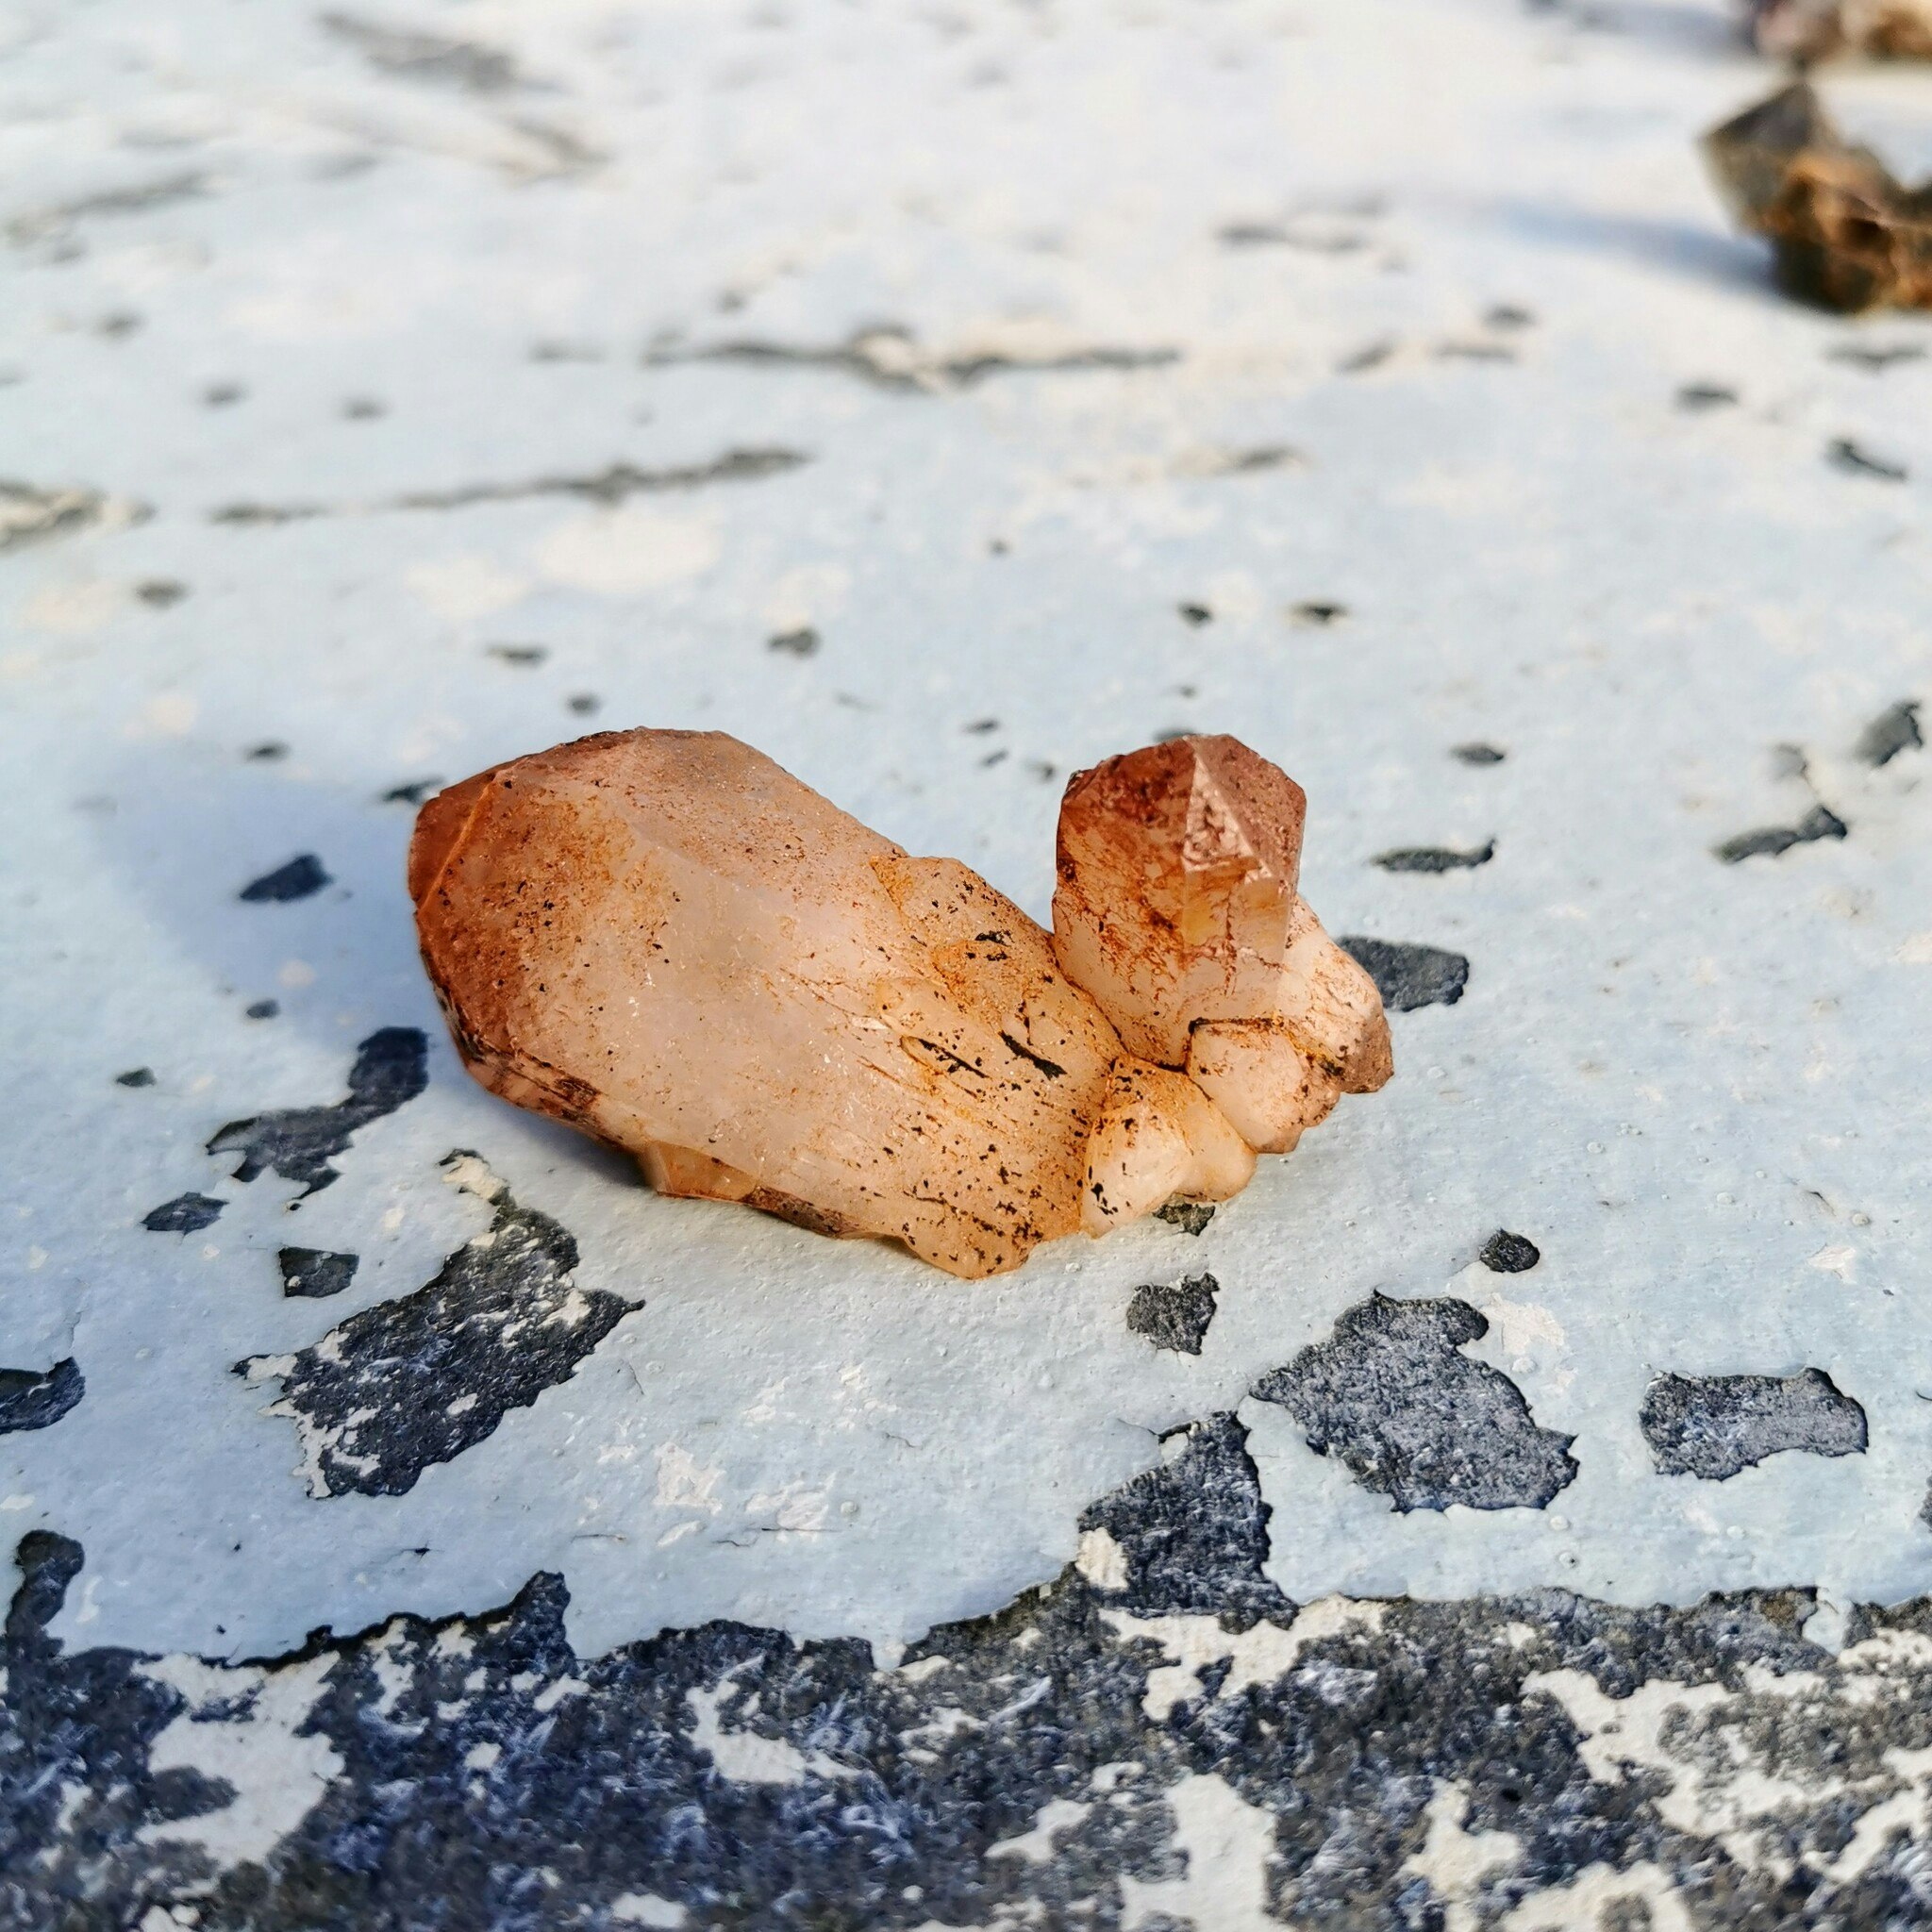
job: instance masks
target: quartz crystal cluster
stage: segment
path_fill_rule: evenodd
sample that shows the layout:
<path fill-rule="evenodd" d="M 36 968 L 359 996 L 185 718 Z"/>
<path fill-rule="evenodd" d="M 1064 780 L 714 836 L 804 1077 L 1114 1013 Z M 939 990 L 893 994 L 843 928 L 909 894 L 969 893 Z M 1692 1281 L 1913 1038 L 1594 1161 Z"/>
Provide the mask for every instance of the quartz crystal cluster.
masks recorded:
<path fill-rule="evenodd" d="M 1772 241 L 1779 278 L 1790 293 L 1849 313 L 1883 307 L 1932 308 L 1932 182 L 1907 188 L 1870 150 L 1843 140 L 1810 86 L 1798 82 L 1717 127 L 1705 136 L 1705 155 L 1739 225 Z"/>
<path fill-rule="evenodd" d="M 1072 779 L 1061 807 L 1052 934 L 958 860 L 914 857 L 844 813 L 757 751 L 724 734 L 639 730 L 598 735 L 491 769 L 441 792 L 423 807 L 409 857 L 423 956 L 467 1067 L 488 1088 L 633 1153 L 658 1191 L 748 1203 L 823 1233 L 891 1238 L 950 1273 L 975 1277 L 1016 1268 L 1036 1244 L 1082 1230 L 1096 1235 L 1177 1200 L 1222 1201 L 1246 1185 L 1258 1152 L 1286 1152 L 1346 1093 L 1373 1091 L 1391 1073 L 1388 1026 L 1373 981 L 1324 932 L 1296 891 L 1305 796 L 1280 770 L 1229 737 L 1182 739 L 1116 758 Z"/>

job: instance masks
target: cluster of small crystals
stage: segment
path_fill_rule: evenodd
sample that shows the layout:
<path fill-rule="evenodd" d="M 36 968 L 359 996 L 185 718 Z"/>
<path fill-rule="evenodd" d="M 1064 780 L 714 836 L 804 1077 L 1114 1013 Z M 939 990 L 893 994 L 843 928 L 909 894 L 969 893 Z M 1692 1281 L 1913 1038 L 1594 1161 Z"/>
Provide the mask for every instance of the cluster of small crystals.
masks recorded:
<path fill-rule="evenodd" d="M 1223 1201 L 1246 1185 L 1257 1152 L 1285 1152 L 1347 1091 L 1371 1091 L 1391 1073 L 1387 1026 L 1373 982 L 1324 933 L 1295 890 L 1305 802 L 1293 781 L 1231 738 L 1187 739 L 1129 754 L 1074 776 L 1063 800 L 1052 934 L 957 860 L 915 858 L 834 807 L 759 753 L 723 734 L 645 730 L 598 735 L 483 773 L 432 798 L 418 819 L 409 878 L 425 960 L 466 1065 L 490 1089 L 632 1152 L 660 1192 L 749 1203 L 823 1233 L 891 1238 L 949 1273 L 974 1277 L 1018 1267 L 1037 1243 L 1083 1230 L 1095 1235 L 1179 1199 Z"/>
<path fill-rule="evenodd" d="M 1799 81 L 1718 126 L 1705 136 L 1704 152 L 1738 225 L 1771 241 L 1779 279 L 1792 294 L 1847 313 L 1883 307 L 1932 308 L 1932 215 L 1925 184 L 1907 189 L 1873 152 L 1843 139 L 1810 85 Z"/>

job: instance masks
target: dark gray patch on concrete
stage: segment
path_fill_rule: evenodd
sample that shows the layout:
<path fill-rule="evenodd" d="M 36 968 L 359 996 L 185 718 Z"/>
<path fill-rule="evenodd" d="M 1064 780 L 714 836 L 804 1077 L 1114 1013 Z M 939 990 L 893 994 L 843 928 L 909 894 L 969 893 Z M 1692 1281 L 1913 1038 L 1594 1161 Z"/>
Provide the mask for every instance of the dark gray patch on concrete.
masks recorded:
<path fill-rule="evenodd" d="M 544 662 L 550 653 L 547 646 L 537 644 L 494 643 L 486 647 L 487 655 L 518 668 L 534 668 Z"/>
<path fill-rule="evenodd" d="M 1145 349 L 1097 346 L 1041 357 L 998 354 L 936 358 L 922 352 L 908 330 L 889 325 L 857 330 L 842 342 L 823 346 L 803 346 L 762 341 L 734 341 L 694 347 L 660 344 L 643 357 L 646 367 L 718 361 L 750 367 L 823 369 L 850 375 L 869 385 L 895 392 L 924 393 L 972 387 L 995 375 L 1094 371 L 1130 371 L 1166 366 L 1180 360 L 1180 351 L 1167 347 Z"/>
<path fill-rule="evenodd" d="M 1857 367 L 1869 373 L 1879 373 L 1895 364 L 1922 360 L 1928 353 L 1924 345 L 1917 343 L 1871 344 L 1857 343 L 1840 343 L 1827 348 L 1824 353 L 1827 359 Z"/>
<path fill-rule="evenodd" d="M 233 1177 L 249 1183 L 270 1168 L 283 1178 L 302 1182 L 306 1195 L 322 1190 L 339 1176 L 328 1161 L 345 1150 L 355 1133 L 419 1095 L 426 1085 L 427 1041 L 420 1029 L 389 1026 L 362 1040 L 349 1074 L 346 1098 L 324 1107 L 277 1110 L 227 1124 L 207 1143 L 208 1153 L 240 1152 L 243 1158 Z"/>
<path fill-rule="evenodd" d="M 156 1077 L 150 1068 L 143 1066 L 125 1072 L 115 1076 L 115 1084 L 131 1089 L 142 1089 L 156 1085 Z"/>
<path fill-rule="evenodd" d="M 1692 1376 L 1666 1374 L 1654 1378 L 1644 1393 L 1640 1412 L 1641 1424 L 1658 1472 L 1723 1481 L 1774 1455 L 1790 1450 L 1834 1457 L 1865 1452 L 1868 1441 L 1867 1419 L 1861 1405 L 1837 1389 L 1829 1375 L 1813 1367 L 1783 1378 L 1748 1374 Z"/>
<path fill-rule="evenodd" d="M 1503 762 L 1507 755 L 1505 751 L 1490 743 L 1478 741 L 1470 741 L 1452 747 L 1451 756 L 1464 764 L 1478 767 L 1491 766 Z"/>
<path fill-rule="evenodd" d="M 491 47 L 434 34 L 397 28 L 333 10 L 320 15 L 320 23 L 327 33 L 353 45 L 378 70 L 397 78 L 449 87 L 475 93 L 498 94 L 526 85 L 510 56 Z"/>
<path fill-rule="evenodd" d="M 1479 847 L 1468 850 L 1441 847 L 1396 848 L 1379 854 L 1371 862 L 1387 872 L 1440 874 L 1456 870 L 1474 869 L 1486 865 L 1494 857 L 1496 841 L 1492 838 Z"/>
<path fill-rule="evenodd" d="M 1211 1222 L 1216 1210 L 1215 1204 L 1176 1199 L 1169 1202 L 1156 1211 L 1157 1218 L 1192 1236 L 1199 1237 Z"/>
<path fill-rule="evenodd" d="M 1691 383 L 1680 387 L 1676 393 L 1676 402 L 1679 408 L 1693 412 L 1704 412 L 1715 408 L 1736 406 L 1740 399 L 1738 391 L 1732 386 L 1711 383 Z"/>
<path fill-rule="evenodd" d="M 1124 1554 L 1127 1581 L 1120 1591 L 1108 1591 L 1108 1601 L 1141 1616 L 1197 1611 L 1233 1613 L 1249 1623 L 1258 1616 L 1285 1616 L 1294 1607 L 1262 1573 L 1270 1551 L 1267 1526 L 1272 1511 L 1261 1496 L 1257 1471 L 1246 1449 L 1246 1432 L 1233 1414 L 1223 1411 L 1162 1437 L 1162 1462 L 1091 1507 L 1078 1519 L 1081 1531 L 1105 1530 Z"/>
<path fill-rule="evenodd" d="M 1242 250 L 1276 246 L 1305 253 L 1333 256 L 1359 253 L 1373 244 L 1371 235 L 1349 229 L 1297 227 L 1282 222 L 1238 222 L 1225 225 L 1216 231 L 1216 240 L 1224 247 Z"/>
<path fill-rule="evenodd" d="M 373 502 L 330 505 L 313 502 L 273 504 L 239 501 L 209 511 L 209 522 L 235 526 L 275 525 L 325 517 L 368 515 L 395 511 L 450 510 L 484 504 L 563 495 L 606 506 L 618 505 L 633 495 L 690 491 L 719 483 L 757 480 L 795 470 L 811 460 L 808 454 L 785 448 L 734 448 L 707 462 L 649 470 L 620 461 L 593 474 L 541 475 L 527 480 L 484 483 L 410 491 Z"/>
<path fill-rule="evenodd" d="M 1301 451 L 1285 443 L 1218 449 L 1195 455 L 1184 460 L 1177 473 L 1184 476 L 1224 476 L 1257 474 L 1304 465 L 1307 459 Z"/>
<path fill-rule="evenodd" d="M 324 1298 L 340 1293 L 349 1286 L 359 1265 L 359 1257 L 352 1253 L 322 1251 L 298 1247 L 282 1247 L 277 1253 L 285 1297 Z"/>
<path fill-rule="evenodd" d="M 42 1429 L 60 1420 L 81 1401 L 85 1392 L 85 1379 L 75 1359 L 69 1357 L 44 1372 L 0 1369 L 0 1434 Z"/>
<path fill-rule="evenodd" d="M 508 1408 L 531 1406 L 547 1389 L 565 1380 L 635 1304 L 605 1291 L 584 1292 L 571 1277 L 579 1257 L 575 1241 L 556 1220 L 519 1205 L 475 1155 L 458 1150 L 442 1163 L 458 1185 L 491 1204 L 491 1228 L 449 1256 L 436 1277 L 413 1294 L 358 1312 L 313 1345 L 289 1357 L 252 1357 L 236 1367 L 250 1382 L 278 1380 L 282 1394 L 265 1412 L 292 1417 L 304 1443 L 312 1494 L 395 1495 L 410 1490 L 426 1467 L 452 1459 L 492 1433 Z"/>
<path fill-rule="evenodd" d="M 1924 742 L 1918 716 L 1920 701 L 1907 700 L 1892 706 L 1868 724 L 1860 736 L 1856 754 L 1864 763 L 1880 769 L 1904 751 L 1923 748 Z"/>
<path fill-rule="evenodd" d="M 301 854 L 252 881 L 239 892 L 238 897 L 245 903 L 291 903 L 313 895 L 331 882 L 331 877 L 314 854 Z"/>
<path fill-rule="evenodd" d="M 263 1021 L 278 1017 L 280 1010 L 279 1002 L 272 997 L 252 1002 L 244 1008 L 244 1017 L 251 1021 Z"/>
<path fill-rule="evenodd" d="M 1206 1334 L 1215 1313 L 1218 1284 L 1212 1274 L 1185 1277 L 1177 1286 L 1145 1285 L 1136 1289 L 1126 1310 L 1126 1324 L 1131 1331 L 1143 1335 L 1158 1349 L 1198 1356 Z"/>
<path fill-rule="evenodd" d="M 1313 627 L 1326 627 L 1341 621 L 1348 616 L 1348 607 L 1338 602 L 1316 600 L 1304 600 L 1291 605 L 1290 615 L 1297 625 Z"/>
<path fill-rule="evenodd" d="M 1490 1324 L 1474 1307 L 1456 1299 L 1398 1301 L 1377 1294 L 1339 1317 L 1330 1341 L 1310 1347 L 1255 1384 L 1255 1398 L 1279 1404 L 1296 1418 L 1316 1454 L 1337 1456 L 1364 1486 L 1391 1497 L 1397 1509 L 1542 1507 L 1578 1473 L 1569 1449 L 1574 1438 L 1538 1426 L 1516 1385 L 1497 1370 L 1461 1355 L 1461 1345 L 1484 1336 Z"/>
<path fill-rule="evenodd" d="M 1400 345 L 1391 339 L 1382 339 L 1369 343 L 1341 358 L 1336 365 L 1338 374 L 1363 374 L 1381 366 L 1392 358 Z"/>
<path fill-rule="evenodd" d="M 25 245 L 63 235 L 82 220 L 134 215 L 203 194 L 208 184 L 208 177 L 199 171 L 188 171 L 92 193 L 44 208 L 32 210 L 10 219 L 6 229 L 8 239 L 17 245 Z"/>
<path fill-rule="evenodd" d="M 111 497 L 101 491 L 78 488 L 42 489 L 18 481 L 0 479 L 0 555 L 39 541 L 101 527 L 123 526 L 146 520 L 151 513 L 145 506 Z"/>
<path fill-rule="evenodd" d="M 1849 825 L 1826 807 L 1819 803 L 1794 826 L 1767 827 L 1735 836 L 1713 848 L 1715 855 L 1724 863 L 1737 863 L 1753 857 L 1780 855 L 1797 845 L 1825 840 L 1842 840 L 1847 836 Z"/>
<path fill-rule="evenodd" d="M 803 658 L 815 655 L 821 646 L 821 639 L 817 630 L 808 625 L 771 636 L 768 640 L 768 649 Z"/>
<path fill-rule="evenodd" d="M 430 776 L 402 783 L 388 789 L 381 794 L 379 802 L 418 806 L 443 787 L 444 781 L 441 776 Z"/>
<path fill-rule="evenodd" d="M 196 1232 L 213 1224 L 222 1213 L 225 1204 L 219 1199 L 190 1191 L 150 1210 L 142 1219 L 142 1225 L 151 1231 L 185 1234 Z"/>
<path fill-rule="evenodd" d="M 1906 466 L 1871 454 L 1851 438 L 1835 439 L 1827 447 L 1826 458 L 1835 467 L 1853 475 L 1890 482 L 1904 482 L 1909 477 Z"/>
<path fill-rule="evenodd" d="M 1484 1246 L 1479 1258 L 1486 1267 L 1497 1273 L 1522 1273 L 1534 1268 L 1541 1259 L 1541 1250 L 1527 1238 L 1498 1228 Z"/>
<path fill-rule="evenodd" d="M 1461 999 L 1469 975 L 1469 960 L 1459 954 L 1423 945 L 1386 941 L 1361 936 L 1341 936 L 1337 942 L 1369 973 L 1386 1008 L 1401 1012 L 1435 1004 L 1453 1005 Z"/>

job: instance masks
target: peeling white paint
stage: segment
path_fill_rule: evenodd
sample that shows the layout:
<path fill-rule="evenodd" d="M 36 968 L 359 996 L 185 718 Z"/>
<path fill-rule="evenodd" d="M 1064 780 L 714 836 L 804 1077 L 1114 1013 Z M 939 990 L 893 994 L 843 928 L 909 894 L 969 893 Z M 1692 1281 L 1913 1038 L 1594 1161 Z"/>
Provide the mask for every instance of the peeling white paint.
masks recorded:
<path fill-rule="evenodd" d="M 1091 1803 L 1065 1799 L 1051 1799 L 1040 1809 L 1031 1831 L 997 1841 L 987 1848 L 987 1857 L 1017 1857 L 1029 1864 L 1041 1865 L 1052 1863 L 1056 1850 L 1055 1840 L 1059 1833 L 1084 1820 L 1093 1808 Z"/>
<path fill-rule="evenodd" d="M 1671 1874 L 1654 1864 L 1641 1863 L 1620 1871 L 1604 1864 L 1591 1865 L 1563 1886 L 1545 1889 L 1524 1898 L 1499 1921 L 1500 1932 L 1579 1932 L 1609 1923 L 1606 1916 L 1612 1907 L 1627 1904 L 1646 1911 L 1650 1932 L 1694 1932 L 1694 1924 Z"/>
<path fill-rule="evenodd" d="M 187 1707 L 152 1740 L 148 1762 L 155 1773 L 182 1767 L 230 1786 L 234 1795 L 212 1810 L 197 1816 L 145 1825 L 140 1834 L 146 1840 L 181 1840 L 200 1844 L 219 1868 L 262 1859 L 311 1809 L 345 1765 L 325 1737 L 297 1734 L 338 1659 L 326 1655 L 277 1669 L 216 1667 L 184 1656 L 164 1657 L 140 1666 L 146 1674 L 182 1693 Z"/>
<path fill-rule="evenodd" d="M 754 1696 L 739 1707 L 741 1689 L 730 1673 L 716 1687 L 691 1689 L 686 1700 L 693 1717 L 690 1736 L 693 1746 L 708 1753 L 720 1775 L 738 1783 L 790 1786 L 803 1783 L 808 1775 L 835 1778 L 845 1775 L 844 1768 L 821 1754 L 806 1755 L 786 1740 L 743 1728 L 725 1728 L 723 1716 L 728 1706 L 740 1720 L 756 1716 L 758 1699 Z"/>
<path fill-rule="evenodd" d="M 1476 1932 L 1481 1923 L 1476 1907 L 1486 1881 L 1514 1869 L 1523 1859 L 1523 1844 L 1513 1834 L 1492 1830 L 1472 1833 L 1465 1829 L 1470 1794 L 1455 1783 L 1440 1782 L 1425 1812 L 1427 1830 L 1423 1846 L 1403 1861 L 1402 1873 L 1424 1878 L 1443 1909 L 1443 1932 Z"/>
<path fill-rule="evenodd" d="M 1129 1579 L 1125 1551 L 1105 1528 L 1097 1527 L 1082 1532 L 1074 1557 L 1075 1567 L 1088 1583 L 1098 1591 L 1116 1591 L 1124 1589 Z"/>
<path fill-rule="evenodd" d="M 1386 1607 L 1376 1602 L 1360 1603 L 1331 1596 L 1304 1607 L 1287 1627 L 1265 1618 L 1244 1632 L 1227 1632 L 1217 1617 L 1187 1614 L 1141 1618 L 1125 1612 L 1103 1611 L 1107 1624 L 1121 1637 L 1152 1639 L 1171 1660 L 1150 1672 L 1141 1705 L 1149 1716 L 1162 1722 L 1175 1706 L 1199 1694 L 1201 1672 L 1224 1658 L 1232 1663 L 1216 1697 L 1229 1699 L 1251 1686 L 1276 1682 L 1288 1673 L 1308 1644 L 1355 1630 L 1373 1633 L 1381 1627 Z"/>
<path fill-rule="evenodd" d="M 1211 1774 L 1184 1776 L 1162 1795 L 1175 1818 L 1174 1844 L 1186 1861 L 1184 1876 L 1150 1882 L 1122 1875 L 1122 1932 L 1130 1932 L 1162 1917 L 1192 1922 L 1199 1932 L 1281 1932 L 1282 1922 L 1268 1910 L 1268 1872 L 1274 1857 L 1274 1820 L 1270 1812 L 1249 1805 L 1222 1776 Z"/>

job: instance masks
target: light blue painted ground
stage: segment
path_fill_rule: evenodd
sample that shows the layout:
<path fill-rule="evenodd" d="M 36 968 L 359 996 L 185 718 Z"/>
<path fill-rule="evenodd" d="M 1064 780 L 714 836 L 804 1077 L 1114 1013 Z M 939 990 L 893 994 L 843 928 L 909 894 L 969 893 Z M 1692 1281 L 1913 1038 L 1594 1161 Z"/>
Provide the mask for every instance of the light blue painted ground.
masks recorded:
<path fill-rule="evenodd" d="M 1876 1599 L 1930 1589 L 1932 1044 L 1932 752 L 1870 770 L 1851 751 L 1874 714 L 1931 690 L 1932 359 L 1869 374 L 1835 350 L 1930 342 L 1912 318 L 1846 325 L 1781 301 L 1700 177 L 1692 137 L 1769 84 L 1713 6 L 1605 5 L 1597 26 L 1491 0 L 942 8 L 427 5 L 392 22 L 513 51 L 520 80 L 485 92 L 373 58 L 303 10 L 105 4 L 0 16 L 0 476 L 107 493 L 105 526 L 0 551 L 1 1062 L 0 1363 L 80 1362 L 86 1401 L 54 1428 L 0 1439 L 0 1529 L 59 1528 L 89 1554 L 65 1636 L 244 1657 L 390 1614 L 496 1605 L 540 1567 L 566 1574 L 579 1651 L 713 1616 L 893 1641 L 998 1605 L 1070 1558 L 1080 1507 L 1157 1455 L 1152 1432 L 1228 1406 L 1372 1291 L 1471 1299 L 1540 1423 L 1575 1434 L 1579 1478 L 1545 1511 L 1395 1515 L 1268 1406 L 1247 1403 L 1285 1591 L 1448 1595 L 1546 1582 L 1633 1603 L 1786 1581 Z M 410 811 L 379 794 L 611 724 L 728 728 L 914 850 L 957 854 L 1043 915 L 1063 774 L 1172 726 L 1234 730 L 1294 773 L 1310 796 L 1305 890 L 1330 927 L 1466 953 L 1467 997 L 1396 1019 L 1397 1077 L 1264 1172 L 1198 1241 L 1164 1225 L 1043 1249 L 1018 1276 L 976 1285 L 725 1208 L 656 1200 L 613 1158 L 483 1095 L 436 1038 L 429 1092 L 362 1134 L 308 1203 L 199 1151 L 232 1118 L 337 1098 L 357 1040 L 386 1024 L 437 1028 L 399 878 Z M 575 1376 L 401 1498 L 308 1497 L 291 1427 L 229 1370 L 422 1284 L 485 1215 L 438 1175 L 451 1147 L 472 1147 L 581 1243 L 580 1283 L 645 1300 Z M 1815 1363 L 1867 1409 L 1866 1456 L 1776 1458 L 1723 1485 L 1654 1475 L 1635 1418 L 1652 1374 L 1791 1371 Z M 694 465 L 757 447 L 809 456 L 788 474 L 592 501 L 557 492 L 410 510 L 408 494 Z M 1208 1267 L 1224 1291 L 1201 1357 L 1157 1355 L 1122 1319 L 1132 1288 Z M 361 1254 L 354 1288 L 328 1304 L 283 1299 L 274 1252 L 287 1241 Z M 1851 836 L 1727 868 L 1714 842 L 1802 815 L 1821 797 Z M 1932 125 L 1932 79 L 1847 75 L 1834 96 L 1887 126 Z M 1440 878 L 1384 874 L 1377 851 L 1497 839 L 1493 863 Z M 239 905 L 242 884 L 308 850 L 337 883 L 297 905 Z M 731 342 L 830 352 L 881 323 L 911 337 L 864 358 L 690 359 Z M 201 1236 L 147 1233 L 142 1214 L 191 1188 L 230 1204 Z M 1150 368 L 957 372 L 1093 350 L 1177 353 Z M 1464 1273 L 1498 1224 L 1542 1247 L 1528 1275 Z M 1911 473 L 1891 484 L 1829 463 L 1840 438 Z M 279 525 L 212 520 L 234 504 L 325 508 Z M 1301 461 L 1218 475 L 1229 453 L 1288 445 Z M 1687 383 L 1730 387 L 1735 406 L 1679 408 Z M 824 642 L 802 659 L 766 641 L 808 624 Z M 1449 758 L 1470 739 L 1507 749 L 1486 770 Z M 500 642 L 545 645 L 534 670 L 488 655 Z"/>

